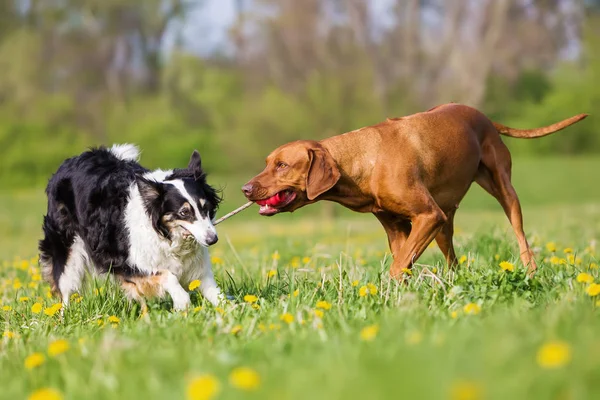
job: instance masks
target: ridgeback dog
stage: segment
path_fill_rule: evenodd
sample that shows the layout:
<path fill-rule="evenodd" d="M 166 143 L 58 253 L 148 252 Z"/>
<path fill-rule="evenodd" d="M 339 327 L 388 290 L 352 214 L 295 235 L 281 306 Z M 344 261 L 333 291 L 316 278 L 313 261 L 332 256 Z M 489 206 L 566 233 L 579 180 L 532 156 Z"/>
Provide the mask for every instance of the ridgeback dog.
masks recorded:
<path fill-rule="evenodd" d="M 400 280 L 431 242 L 435 239 L 449 266 L 457 265 L 457 260 L 453 246 L 453 221 L 456 210 L 472 183 L 476 182 L 499 202 L 511 223 L 518 241 L 522 263 L 532 274 L 537 267 L 523 229 L 523 221 L 520 203 L 511 181 L 511 155 L 499 135 L 528 139 L 543 137 L 569 126 L 585 118 L 587 114 L 580 114 L 547 127 L 524 130 L 514 129 L 492 121 L 476 109 L 461 104 L 444 104 L 424 112 L 400 118 L 387 119 L 383 122 L 319 141 L 301 140 L 286 144 L 276 149 L 267 157 L 265 169 L 241 188 L 245 196 L 260 206 L 259 214 L 268 216 L 283 212 L 291 212 L 308 204 L 323 200 L 336 202 L 356 212 L 373 213 L 385 229 L 393 259 L 389 275 Z"/>

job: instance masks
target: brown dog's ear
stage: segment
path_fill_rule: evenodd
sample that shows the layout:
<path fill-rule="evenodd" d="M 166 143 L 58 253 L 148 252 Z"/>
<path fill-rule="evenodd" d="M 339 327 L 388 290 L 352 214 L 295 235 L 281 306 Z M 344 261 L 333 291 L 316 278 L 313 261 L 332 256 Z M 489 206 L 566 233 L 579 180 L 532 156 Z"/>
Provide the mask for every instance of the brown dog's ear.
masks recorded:
<path fill-rule="evenodd" d="M 307 198 L 311 201 L 334 186 L 340 178 L 341 175 L 337 166 L 333 158 L 327 150 L 319 148 L 313 148 L 308 150 L 309 158 L 309 168 L 306 180 L 306 188 Z"/>

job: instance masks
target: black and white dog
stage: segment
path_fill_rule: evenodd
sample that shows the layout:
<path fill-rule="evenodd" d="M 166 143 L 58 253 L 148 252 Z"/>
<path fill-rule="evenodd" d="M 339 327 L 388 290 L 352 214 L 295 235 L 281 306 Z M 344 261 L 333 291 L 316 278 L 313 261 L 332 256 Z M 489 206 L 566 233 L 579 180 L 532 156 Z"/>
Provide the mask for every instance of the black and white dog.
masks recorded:
<path fill-rule="evenodd" d="M 86 269 L 94 266 L 92 272 L 109 273 L 118 278 L 128 297 L 139 302 L 146 311 L 145 297 L 170 295 L 177 310 L 185 309 L 190 303 L 190 296 L 183 286 L 196 279 L 201 280 L 200 289 L 203 296 L 213 304 L 218 304 L 223 297 L 214 279 L 207 247 L 217 242 L 217 234 L 212 222 L 220 200 L 215 190 L 206 183 L 206 177 L 201 167 L 200 154 L 195 150 L 186 169 L 149 171 L 138 164 L 139 149 L 131 143 L 104 148 L 96 148 L 64 161 L 47 185 L 48 209 L 43 224 L 44 238 L 39 242 L 40 260 L 45 278 L 60 295 L 64 305 L 68 305 L 70 295 L 80 288 Z"/>

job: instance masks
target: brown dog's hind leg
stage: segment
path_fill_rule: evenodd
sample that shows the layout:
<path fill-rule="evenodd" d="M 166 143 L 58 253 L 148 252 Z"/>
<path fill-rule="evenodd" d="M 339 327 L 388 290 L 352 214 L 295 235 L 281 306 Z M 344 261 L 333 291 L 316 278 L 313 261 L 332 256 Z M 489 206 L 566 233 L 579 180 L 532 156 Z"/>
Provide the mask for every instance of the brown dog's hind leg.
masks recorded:
<path fill-rule="evenodd" d="M 505 145 L 501 143 L 501 146 L 496 146 L 493 151 L 488 153 L 484 152 L 484 157 L 482 161 L 484 165 L 480 166 L 476 179 L 476 182 L 489 193 L 497 199 L 503 208 L 514 230 L 519 245 L 521 261 L 531 274 L 537 269 L 537 265 L 533 257 L 533 254 L 527 241 L 523 228 L 523 222 L 521 206 L 518 197 L 510 179 L 511 175 L 511 162 L 510 155 Z"/>
<path fill-rule="evenodd" d="M 458 261 L 454 250 L 453 243 L 453 237 L 454 229 L 453 225 L 454 221 L 454 215 L 457 209 L 454 209 L 447 214 L 447 221 L 442 227 L 440 231 L 435 238 L 437 244 L 444 256 L 447 264 L 449 268 L 454 268 L 458 265 Z"/>

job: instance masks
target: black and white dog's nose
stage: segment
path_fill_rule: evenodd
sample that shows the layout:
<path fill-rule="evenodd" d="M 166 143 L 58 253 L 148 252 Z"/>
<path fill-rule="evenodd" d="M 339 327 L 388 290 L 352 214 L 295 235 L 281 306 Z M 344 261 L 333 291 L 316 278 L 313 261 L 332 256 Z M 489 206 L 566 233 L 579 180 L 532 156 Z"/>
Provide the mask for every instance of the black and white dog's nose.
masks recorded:
<path fill-rule="evenodd" d="M 210 246 L 218 242 L 218 237 L 216 233 L 212 232 L 208 232 L 206 238 L 206 242 L 208 246 Z"/>

